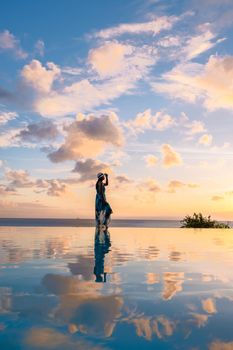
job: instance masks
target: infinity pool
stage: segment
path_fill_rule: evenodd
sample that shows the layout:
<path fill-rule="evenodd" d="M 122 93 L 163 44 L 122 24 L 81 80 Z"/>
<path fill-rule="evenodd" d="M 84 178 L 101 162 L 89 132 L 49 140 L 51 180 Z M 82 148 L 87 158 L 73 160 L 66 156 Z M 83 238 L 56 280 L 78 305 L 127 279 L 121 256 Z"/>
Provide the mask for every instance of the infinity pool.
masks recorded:
<path fill-rule="evenodd" d="M 232 230 L 209 230 L 142 228 L 112 228 L 107 232 L 103 230 L 98 231 L 94 228 L 50 228 L 30 227 L 24 228 L 0 227 L 0 350 L 54 349 L 58 350 L 149 349 L 233 350 L 233 237 Z"/>

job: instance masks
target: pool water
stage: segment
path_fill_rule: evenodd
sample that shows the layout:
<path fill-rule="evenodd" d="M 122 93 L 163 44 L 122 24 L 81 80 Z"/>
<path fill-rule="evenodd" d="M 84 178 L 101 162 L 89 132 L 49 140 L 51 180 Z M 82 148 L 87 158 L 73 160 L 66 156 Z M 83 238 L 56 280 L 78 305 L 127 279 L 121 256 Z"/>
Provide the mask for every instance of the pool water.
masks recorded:
<path fill-rule="evenodd" d="M 0 227 L 0 350 L 54 349 L 59 350 L 150 349 L 233 350 L 233 237 L 232 230 L 205 229 L 149 228 L 115 228 L 97 230 L 93 228 Z"/>

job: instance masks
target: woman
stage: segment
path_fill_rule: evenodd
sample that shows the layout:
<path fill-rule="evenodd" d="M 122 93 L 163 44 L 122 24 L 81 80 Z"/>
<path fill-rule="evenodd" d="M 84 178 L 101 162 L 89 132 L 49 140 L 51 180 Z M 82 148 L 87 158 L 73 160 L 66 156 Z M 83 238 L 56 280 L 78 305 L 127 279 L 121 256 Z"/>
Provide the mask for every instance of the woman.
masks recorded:
<path fill-rule="evenodd" d="M 107 228 L 110 221 L 110 216 L 112 212 L 112 210 L 109 204 L 106 200 L 105 191 L 105 186 L 108 186 L 108 174 L 100 173 L 97 174 L 96 191 L 96 200 L 95 204 L 96 218 L 96 224 L 99 225 L 105 225 Z M 105 177 L 106 180 L 105 183 L 103 182 Z"/>

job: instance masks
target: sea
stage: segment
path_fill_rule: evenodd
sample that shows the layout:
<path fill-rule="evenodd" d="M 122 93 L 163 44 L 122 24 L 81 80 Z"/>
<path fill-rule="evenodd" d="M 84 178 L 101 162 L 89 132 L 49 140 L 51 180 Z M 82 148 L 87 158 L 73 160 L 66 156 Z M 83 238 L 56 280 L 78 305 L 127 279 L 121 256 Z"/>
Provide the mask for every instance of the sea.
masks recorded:
<path fill-rule="evenodd" d="M 0 226 L 26 227 L 88 227 L 94 227 L 96 222 L 92 219 L 82 219 L 48 218 L 0 218 Z M 131 227 L 154 228 L 178 228 L 182 226 L 180 220 L 171 220 L 137 219 L 115 219 L 111 221 L 111 227 Z M 233 227 L 233 221 L 222 221 Z"/>

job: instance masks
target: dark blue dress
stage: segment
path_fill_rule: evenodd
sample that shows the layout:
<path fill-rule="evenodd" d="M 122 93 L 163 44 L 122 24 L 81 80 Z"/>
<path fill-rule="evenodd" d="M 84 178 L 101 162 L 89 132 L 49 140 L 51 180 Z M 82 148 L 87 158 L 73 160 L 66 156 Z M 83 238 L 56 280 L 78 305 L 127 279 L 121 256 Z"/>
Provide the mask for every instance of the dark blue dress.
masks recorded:
<path fill-rule="evenodd" d="M 111 207 L 107 201 L 106 202 L 105 190 L 105 186 L 102 184 L 98 189 L 98 185 L 96 183 L 96 192 L 97 190 L 96 197 L 95 206 L 96 220 L 96 224 L 99 225 L 104 225 L 108 226 L 109 222 L 110 222 L 110 218 L 112 211 Z"/>

